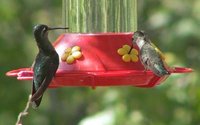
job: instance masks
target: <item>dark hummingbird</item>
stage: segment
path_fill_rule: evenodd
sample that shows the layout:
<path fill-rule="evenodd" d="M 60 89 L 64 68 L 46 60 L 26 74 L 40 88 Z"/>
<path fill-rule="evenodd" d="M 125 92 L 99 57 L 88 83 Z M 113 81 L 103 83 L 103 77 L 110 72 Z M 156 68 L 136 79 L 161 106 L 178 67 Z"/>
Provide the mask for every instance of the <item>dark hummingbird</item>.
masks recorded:
<path fill-rule="evenodd" d="M 167 68 L 166 62 L 165 62 L 163 57 L 164 57 L 162 53 L 151 41 L 145 32 L 141 31 L 135 31 L 132 38 L 132 43 L 137 45 L 140 51 L 139 53 L 139 57 L 141 61 L 145 68 L 145 70 L 149 69 L 150 70 L 156 75 L 160 77 L 165 75 L 169 75 L 170 73 Z"/>
<path fill-rule="evenodd" d="M 51 82 L 56 72 L 59 65 L 59 57 L 57 53 L 54 48 L 50 42 L 48 38 L 48 32 L 49 30 L 62 29 L 69 29 L 67 28 L 53 28 L 46 26 L 48 25 L 39 24 L 34 27 L 34 36 L 37 43 L 38 49 L 39 47 L 39 52 L 36 57 L 35 61 L 33 65 L 33 71 L 34 73 L 33 77 L 32 92 L 32 99 L 31 97 L 32 106 L 33 108 L 37 108 L 40 105 L 44 91 L 45 91 Z"/>

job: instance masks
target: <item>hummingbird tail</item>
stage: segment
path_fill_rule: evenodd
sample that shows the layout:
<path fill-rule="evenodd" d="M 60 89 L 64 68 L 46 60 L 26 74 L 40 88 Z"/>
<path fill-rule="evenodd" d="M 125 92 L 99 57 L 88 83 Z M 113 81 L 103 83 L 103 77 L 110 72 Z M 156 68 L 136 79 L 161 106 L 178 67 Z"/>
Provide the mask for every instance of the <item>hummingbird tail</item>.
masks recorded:
<path fill-rule="evenodd" d="M 34 85 L 34 83 L 33 81 L 32 88 L 32 93 L 31 102 L 32 108 L 37 109 L 41 102 L 43 94 L 41 93 L 39 93 L 39 97 L 36 91 L 36 89 Z"/>
<path fill-rule="evenodd" d="M 162 76 L 166 75 L 170 75 L 170 73 L 163 65 L 159 65 L 155 64 L 154 66 L 156 66 L 154 68 L 156 69 L 153 69 L 153 71 L 156 75 L 161 77 Z"/>
<path fill-rule="evenodd" d="M 32 106 L 33 109 L 37 109 L 39 106 L 41 102 L 42 98 L 42 96 L 36 100 L 31 102 Z"/>
<path fill-rule="evenodd" d="M 170 75 L 170 72 L 166 70 L 165 70 L 163 74 L 168 75 Z"/>

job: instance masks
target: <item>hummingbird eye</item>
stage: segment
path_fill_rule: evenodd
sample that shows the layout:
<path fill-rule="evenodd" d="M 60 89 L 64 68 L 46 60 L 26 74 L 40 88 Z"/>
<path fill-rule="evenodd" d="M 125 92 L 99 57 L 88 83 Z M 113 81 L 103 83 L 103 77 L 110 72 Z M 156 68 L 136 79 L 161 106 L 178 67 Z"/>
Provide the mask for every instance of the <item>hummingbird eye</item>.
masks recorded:
<path fill-rule="evenodd" d="M 46 27 L 45 26 L 42 30 L 43 34 L 45 34 L 47 32 L 48 28 Z"/>
<path fill-rule="evenodd" d="M 43 31 L 47 31 L 47 27 L 44 27 Z"/>

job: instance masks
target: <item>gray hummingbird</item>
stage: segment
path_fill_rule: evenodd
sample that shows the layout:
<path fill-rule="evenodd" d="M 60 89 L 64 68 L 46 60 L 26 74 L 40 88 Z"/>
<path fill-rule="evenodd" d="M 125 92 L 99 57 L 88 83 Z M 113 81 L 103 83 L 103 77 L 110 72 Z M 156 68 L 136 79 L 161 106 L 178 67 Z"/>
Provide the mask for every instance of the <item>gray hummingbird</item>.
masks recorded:
<path fill-rule="evenodd" d="M 148 69 L 150 70 L 156 75 L 160 77 L 161 77 L 165 75 L 169 75 L 170 73 L 167 68 L 166 62 L 164 61 L 164 57 L 162 53 L 151 41 L 144 31 L 135 31 L 132 38 L 132 43 L 137 45 L 140 51 L 139 53 L 139 57 L 142 64 L 144 65 L 145 71 Z"/>
<path fill-rule="evenodd" d="M 54 48 L 50 42 L 48 38 L 48 32 L 49 30 L 62 29 L 69 29 L 67 28 L 54 28 L 48 27 L 48 26 L 43 24 L 39 24 L 34 27 L 34 34 L 35 40 L 37 44 L 39 51 L 39 52 L 36 57 L 35 61 L 33 65 L 33 69 L 34 75 L 33 74 L 32 93 L 31 101 L 33 109 L 34 108 L 36 108 L 40 105 L 44 91 L 45 91 L 51 82 L 56 72 L 59 65 L 59 57 L 57 53 Z"/>

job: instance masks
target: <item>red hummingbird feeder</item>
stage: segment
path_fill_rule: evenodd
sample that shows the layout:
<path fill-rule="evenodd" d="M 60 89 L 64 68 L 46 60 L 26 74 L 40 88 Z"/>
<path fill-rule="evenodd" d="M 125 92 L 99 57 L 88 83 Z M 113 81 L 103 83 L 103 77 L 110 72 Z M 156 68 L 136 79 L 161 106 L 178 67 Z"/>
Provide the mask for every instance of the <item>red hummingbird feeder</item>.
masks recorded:
<path fill-rule="evenodd" d="M 156 76 L 152 71 L 144 71 L 144 68 L 137 56 L 138 47 L 134 46 L 135 53 L 134 58 L 124 58 L 123 53 L 118 52 L 120 48 L 125 48 L 132 45 L 131 40 L 133 33 L 131 32 L 127 32 L 125 33 L 84 33 L 80 34 L 78 33 L 66 34 L 62 34 L 53 44 L 60 58 L 60 62 L 59 67 L 53 80 L 49 87 L 77 86 L 90 86 L 94 88 L 97 86 L 128 86 L 126 85 L 141 87 L 152 87 L 158 85 L 167 79 L 170 76 L 168 75 L 160 77 Z M 21 68 L 19 69 L 13 70 L 6 73 L 7 76 L 15 77 L 19 80 L 32 80 L 33 76 L 32 68 Z M 179 67 L 175 67 L 170 70 L 171 76 L 175 73 L 187 73 L 192 72 L 192 69 L 188 68 Z M 73 48 L 79 48 L 74 51 L 73 52 Z M 64 56 L 67 61 L 63 61 Z M 70 57 L 74 56 L 74 58 Z"/>

